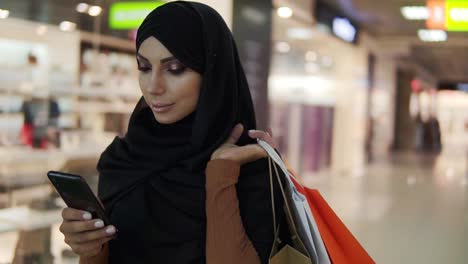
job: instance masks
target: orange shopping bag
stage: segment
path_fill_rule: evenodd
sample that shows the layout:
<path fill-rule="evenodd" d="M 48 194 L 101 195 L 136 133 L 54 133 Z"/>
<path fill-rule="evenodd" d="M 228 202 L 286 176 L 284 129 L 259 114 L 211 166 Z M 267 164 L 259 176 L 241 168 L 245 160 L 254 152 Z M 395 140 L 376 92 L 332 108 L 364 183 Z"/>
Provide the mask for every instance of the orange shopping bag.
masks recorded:
<path fill-rule="evenodd" d="M 318 190 L 308 188 L 303 186 L 293 177 L 291 177 L 296 188 L 306 197 L 324 243 L 330 258 L 333 264 L 374 264 L 375 262 L 339 218 L 321 195 Z M 294 172 L 288 168 L 289 172 L 294 176 L 295 176 Z"/>

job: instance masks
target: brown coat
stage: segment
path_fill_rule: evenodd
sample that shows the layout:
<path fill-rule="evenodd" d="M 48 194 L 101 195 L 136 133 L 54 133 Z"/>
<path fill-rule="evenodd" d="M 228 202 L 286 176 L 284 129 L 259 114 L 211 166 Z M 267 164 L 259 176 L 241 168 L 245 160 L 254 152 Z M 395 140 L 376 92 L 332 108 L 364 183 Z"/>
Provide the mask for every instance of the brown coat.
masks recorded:
<path fill-rule="evenodd" d="M 240 214 L 236 189 L 236 184 L 238 180 L 240 169 L 240 165 L 233 161 L 217 159 L 209 162 L 206 169 L 206 209 L 207 223 L 206 246 L 206 264 L 236 264 L 240 263 L 247 264 L 260 264 L 260 260 L 251 242 L 247 236 L 243 226 Z M 80 264 L 108 264 L 108 244 L 104 244 L 102 251 L 98 255 L 91 257 L 84 257 L 80 258 Z"/>

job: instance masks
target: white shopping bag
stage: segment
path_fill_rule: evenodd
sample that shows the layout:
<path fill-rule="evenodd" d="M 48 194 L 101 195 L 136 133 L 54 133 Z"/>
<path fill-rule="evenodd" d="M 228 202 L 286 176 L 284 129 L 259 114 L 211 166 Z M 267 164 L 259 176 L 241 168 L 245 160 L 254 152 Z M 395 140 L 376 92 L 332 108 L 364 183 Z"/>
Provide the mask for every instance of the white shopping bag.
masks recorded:
<path fill-rule="evenodd" d="M 299 235 L 305 246 L 313 262 L 319 264 L 331 264 L 331 262 L 320 234 L 316 223 L 305 196 L 300 193 L 294 185 L 291 178 L 292 176 L 281 158 L 271 146 L 264 141 L 257 139 L 258 144 L 265 150 L 274 162 L 278 165 L 285 175 L 287 180 L 286 186 L 288 193 L 292 195 L 292 199 L 293 203 L 292 210 L 295 217 Z"/>

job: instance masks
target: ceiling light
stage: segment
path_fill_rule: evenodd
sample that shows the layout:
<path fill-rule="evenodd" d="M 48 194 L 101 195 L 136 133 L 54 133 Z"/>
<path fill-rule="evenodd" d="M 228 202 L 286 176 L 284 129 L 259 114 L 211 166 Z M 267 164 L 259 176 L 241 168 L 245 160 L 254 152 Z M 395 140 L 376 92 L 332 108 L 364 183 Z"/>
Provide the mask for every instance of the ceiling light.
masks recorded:
<path fill-rule="evenodd" d="M 452 8 L 450 11 L 450 18 L 455 22 L 464 22 L 462 23 L 468 22 L 468 8 Z"/>
<path fill-rule="evenodd" d="M 403 16 L 404 17 L 408 20 L 425 20 L 429 18 L 429 11 L 427 7 L 425 6 L 405 6 L 400 9 Z"/>
<path fill-rule="evenodd" d="M 448 37 L 446 32 L 442 30 L 430 30 L 420 29 L 422 30 L 418 30 L 418 35 L 421 40 L 427 42 L 438 42 L 447 41 Z"/>
<path fill-rule="evenodd" d="M 79 3 L 76 7 L 76 11 L 82 13 L 86 13 L 88 11 L 89 5 L 85 3 Z"/>
<path fill-rule="evenodd" d="M 317 53 L 313 51 L 307 51 L 305 55 L 305 60 L 308 61 L 312 62 L 317 61 L 318 57 Z"/>
<path fill-rule="evenodd" d="M 9 17 L 9 13 L 10 13 L 8 10 L 0 9 L 0 19 L 5 19 Z"/>
<path fill-rule="evenodd" d="M 287 53 L 289 52 L 291 48 L 289 44 L 286 42 L 278 42 L 275 47 L 278 52 L 283 53 Z"/>
<path fill-rule="evenodd" d="M 278 17 L 279 16 L 283 18 L 290 18 L 293 14 L 293 12 L 291 8 L 287 7 L 283 6 L 285 7 L 279 7 L 277 10 Z"/>
<path fill-rule="evenodd" d="M 68 21 L 62 21 L 59 26 L 60 28 L 60 30 L 65 31 L 72 31 L 76 29 L 76 24 L 72 22 Z"/>
<path fill-rule="evenodd" d="M 287 33 L 288 37 L 295 39 L 303 39 L 301 40 L 311 39 L 313 35 L 313 31 L 311 29 L 307 28 L 291 28 L 287 30 Z"/>
<path fill-rule="evenodd" d="M 354 42 L 356 38 L 357 30 L 351 23 L 348 19 L 337 17 L 333 19 L 333 23 L 332 28 L 334 34 L 338 37 L 348 42 Z"/>
<path fill-rule="evenodd" d="M 92 16 L 99 16 L 101 14 L 102 10 L 103 9 L 99 6 L 90 6 L 88 12 L 89 15 Z"/>
<path fill-rule="evenodd" d="M 47 26 L 43 25 L 39 26 L 38 26 L 36 30 L 36 33 L 39 35 L 44 35 L 47 31 Z"/>

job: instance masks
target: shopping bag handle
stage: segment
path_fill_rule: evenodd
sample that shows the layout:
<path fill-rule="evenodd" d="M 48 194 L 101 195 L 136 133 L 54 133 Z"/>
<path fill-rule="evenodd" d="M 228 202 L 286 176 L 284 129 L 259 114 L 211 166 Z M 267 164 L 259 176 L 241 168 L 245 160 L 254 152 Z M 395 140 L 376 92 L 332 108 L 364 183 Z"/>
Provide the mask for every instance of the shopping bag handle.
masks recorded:
<path fill-rule="evenodd" d="M 299 235 L 289 203 L 289 199 L 287 198 L 285 190 L 279 174 L 277 166 L 280 166 L 282 170 L 285 174 L 285 177 L 290 185 L 294 187 L 294 184 L 290 178 L 291 174 L 287 169 L 281 158 L 271 146 L 267 142 L 257 139 L 258 144 L 266 151 L 268 155 L 269 165 L 270 183 L 272 203 L 272 208 L 275 237 L 275 243 L 278 241 L 277 239 L 279 231 L 279 229 L 276 223 L 276 215 L 274 199 L 273 180 L 273 175 L 271 167 L 272 163 L 281 192 L 286 210 L 286 215 L 289 221 L 289 226 L 292 230 L 292 239 L 298 243 L 301 248 L 307 252 L 306 248 Z M 275 244 L 272 248 L 272 254 L 274 249 Z M 293 196 L 293 193 L 289 194 Z"/>
<path fill-rule="evenodd" d="M 279 231 L 276 222 L 276 214 L 274 198 L 273 178 L 272 167 L 272 159 L 274 160 L 273 165 L 278 183 L 283 197 L 284 201 L 287 201 L 287 197 L 281 180 L 279 174 L 276 164 L 277 162 L 280 166 L 284 164 L 281 159 L 274 149 L 266 142 L 257 138 L 257 141 L 260 145 L 266 151 L 268 155 L 269 169 L 270 182 L 271 196 L 272 208 L 275 237 Z M 295 225 L 291 210 L 288 203 L 285 202 L 286 209 L 288 218 L 289 218 L 295 234 L 297 234 L 297 229 Z M 286 176 L 290 182 L 291 181 L 287 174 Z"/>
<path fill-rule="evenodd" d="M 273 147 L 270 146 L 267 142 L 260 139 L 257 139 L 257 143 L 266 151 L 269 157 L 273 159 L 276 164 L 281 167 L 281 168 L 289 177 L 286 177 L 290 184 L 294 184 L 291 179 L 290 177 L 294 178 L 295 178 L 281 158 L 278 154 Z M 305 187 L 299 180 L 295 180 L 296 183 L 303 188 L 305 188 Z"/>

